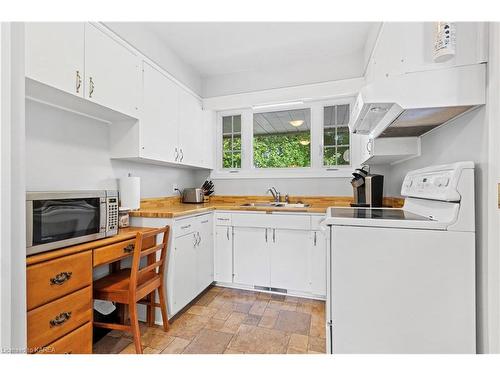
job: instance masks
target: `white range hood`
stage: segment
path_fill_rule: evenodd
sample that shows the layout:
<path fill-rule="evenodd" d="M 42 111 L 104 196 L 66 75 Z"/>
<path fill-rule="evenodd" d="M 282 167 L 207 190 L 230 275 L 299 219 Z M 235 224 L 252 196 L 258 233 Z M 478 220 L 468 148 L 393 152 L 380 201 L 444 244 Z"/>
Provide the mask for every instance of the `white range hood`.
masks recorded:
<path fill-rule="evenodd" d="M 408 73 L 388 77 L 370 82 L 360 92 L 353 107 L 349 126 L 353 133 L 369 135 L 373 138 L 380 137 L 392 137 L 419 136 L 444 123 L 459 116 L 475 107 L 485 104 L 486 94 L 486 64 L 481 64 L 470 65 Z"/>

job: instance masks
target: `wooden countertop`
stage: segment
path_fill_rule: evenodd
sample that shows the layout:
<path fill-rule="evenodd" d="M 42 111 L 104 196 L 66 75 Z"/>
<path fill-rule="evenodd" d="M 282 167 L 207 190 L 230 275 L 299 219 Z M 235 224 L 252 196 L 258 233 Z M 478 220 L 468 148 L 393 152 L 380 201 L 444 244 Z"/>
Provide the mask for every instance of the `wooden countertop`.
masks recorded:
<path fill-rule="evenodd" d="M 105 246 L 134 238 L 140 232 L 142 233 L 157 229 L 158 228 L 138 227 L 121 228 L 116 236 L 109 237 L 72 246 L 45 252 L 33 255 L 27 257 L 26 262 L 28 266 L 34 264 L 54 259 L 59 257 L 77 253 Z"/>
<path fill-rule="evenodd" d="M 150 198 L 141 200 L 141 209 L 130 212 L 130 216 L 135 217 L 162 218 L 173 218 L 208 212 L 216 210 L 246 211 L 271 212 L 290 212 L 313 213 L 325 214 L 328 207 L 336 206 L 341 207 L 349 207 L 353 197 L 334 196 L 326 197 L 290 197 L 291 202 L 301 202 L 310 204 L 310 206 L 305 208 L 256 207 L 242 206 L 243 204 L 251 202 L 270 202 L 269 197 L 265 196 L 215 196 L 210 198 L 210 202 L 202 204 L 181 204 L 178 197 Z M 402 206 L 402 200 L 398 198 L 384 198 L 384 205 L 395 207 Z"/>

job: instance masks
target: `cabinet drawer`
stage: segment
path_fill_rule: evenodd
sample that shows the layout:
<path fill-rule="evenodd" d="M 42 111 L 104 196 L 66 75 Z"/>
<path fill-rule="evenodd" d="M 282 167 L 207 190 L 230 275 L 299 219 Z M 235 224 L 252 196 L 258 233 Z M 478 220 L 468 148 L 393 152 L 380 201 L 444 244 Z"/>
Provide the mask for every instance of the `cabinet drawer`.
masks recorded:
<path fill-rule="evenodd" d="M 91 284 L 92 280 L 92 251 L 85 252 L 63 257 L 31 266 L 27 267 L 27 309 L 30 310 Z"/>
<path fill-rule="evenodd" d="M 93 263 L 94 267 L 101 265 L 106 264 L 131 256 L 133 252 L 136 239 L 132 239 L 130 240 L 124 241 L 110 245 L 95 249 L 93 255 Z M 143 241 L 142 248 L 144 249 L 149 247 L 154 246 L 156 240 L 153 236 Z"/>
<path fill-rule="evenodd" d="M 256 214 L 232 214 L 232 222 L 233 226 L 238 227 L 271 228 L 295 229 L 304 230 L 309 230 L 311 223 L 310 215 L 290 214 L 279 214 L 275 213 L 271 214 L 265 214 L 260 213 Z"/>
<path fill-rule="evenodd" d="M 37 308 L 28 312 L 27 318 L 28 322 L 27 332 L 28 338 L 28 346 L 31 350 L 45 346 L 56 340 L 84 324 L 92 320 L 92 287 L 89 286 L 57 300 Z"/>
<path fill-rule="evenodd" d="M 92 354 L 92 323 L 88 322 L 82 326 L 43 348 L 43 349 L 37 352 L 37 354 Z"/>
<path fill-rule="evenodd" d="M 175 222 L 174 225 L 174 235 L 176 238 L 182 236 L 183 236 L 194 231 L 195 231 L 195 218 L 190 218 L 188 219 L 180 220 Z"/>
<path fill-rule="evenodd" d="M 215 225 L 222 226 L 231 226 L 232 224 L 232 215 L 231 213 L 221 212 L 216 212 L 215 215 Z"/>

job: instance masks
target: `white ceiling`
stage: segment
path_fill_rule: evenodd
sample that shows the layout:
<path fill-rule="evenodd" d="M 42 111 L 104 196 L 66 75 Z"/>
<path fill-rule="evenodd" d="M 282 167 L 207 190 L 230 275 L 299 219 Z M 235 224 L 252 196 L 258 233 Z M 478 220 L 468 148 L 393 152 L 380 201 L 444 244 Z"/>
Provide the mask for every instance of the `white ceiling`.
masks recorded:
<path fill-rule="evenodd" d="M 310 109 L 304 109 L 258 113 L 253 115 L 254 134 L 267 134 L 288 133 L 301 132 L 310 130 Z M 289 122 L 294 120 L 304 120 L 303 124 L 297 127 L 292 126 Z"/>
<path fill-rule="evenodd" d="M 186 63 L 192 66 L 203 78 L 244 72 L 269 70 L 287 66 L 304 64 L 305 70 L 311 62 L 331 62 L 335 66 L 335 60 L 351 58 L 355 55 L 357 59 L 362 58 L 366 44 L 379 23 L 359 22 L 304 23 L 257 22 L 253 23 L 179 23 L 153 22 L 140 25 L 155 33 L 174 52 Z"/>

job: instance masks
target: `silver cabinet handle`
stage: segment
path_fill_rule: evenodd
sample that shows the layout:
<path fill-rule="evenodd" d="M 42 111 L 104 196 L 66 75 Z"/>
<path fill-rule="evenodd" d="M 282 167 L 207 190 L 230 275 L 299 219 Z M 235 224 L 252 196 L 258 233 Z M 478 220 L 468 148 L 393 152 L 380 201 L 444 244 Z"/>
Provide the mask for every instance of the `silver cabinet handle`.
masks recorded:
<path fill-rule="evenodd" d="M 198 239 L 197 244 L 197 246 L 199 246 L 202 240 L 201 236 L 199 232 L 197 232 Z"/>
<path fill-rule="evenodd" d="M 371 139 L 367 142 L 366 147 L 366 148 L 369 154 L 371 154 L 373 149 L 373 140 Z"/>
<path fill-rule="evenodd" d="M 177 163 L 179 155 L 177 147 L 176 146 L 174 153 L 175 151 L 175 160 Z"/>
<path fill-rule="evenodd" d="M 76 74 L 76 93 L 79 93 L 81 86 L 82 80 L 79 72 L 77 69 Z"/>
<path fill-rule="evenodd" d="M 197 245 L 197 238 L 196 233 L 197 232 L 193 233 L 194 243 L 193 242 L 193 247 L 196 247 Z"/>
<path fill-rule="evenodd" d="M 227 240 L 231 239 L 229 237 L 229 227 L 227 227 L 227 235 L 226 233 L 227 237 Z"/>
<path fill-rule="evenodd" d="M 317 244 L 317 232 L 314 232 L 314 246 L 318 245 Z"/>
<path fill-rule="evenodd" d="M 95 85 L 93 81 L 93 79 L 91 76 L 89 79 L 89 98 L 93 98 L 92 97 L 94 91 Z"/>
<path fill-rule="evenodd" d="M 183 151 L 181 147 L 180 150 L 180 160 L 178 161 L 182 162 L 183 160 Z"/>
<path fill-rule="evenodd" d="M 182 226 L 181 225 L 181 229 L 186 229 L 191 227 L 191 226 L 189 223 L 188 225 Z"/>
<path fill-rule="evenodd" d="M 277 229 L 273 228 L 273 241 L 275 244 L 276 240 L 276 230 Z"/>
<path fill-rule="evenodd" d="M 267 234 L 268 229 L 266 227 L 265 229 L 265 240 L 267 244 L 268 240 L 268 232 Z"/>
<path fill-rule="evenodd" d="M 210 221 L 208 219 L 206 220 L 201 221 L 202 224 L 208 223 Z"/>
<path fill-rule="evenodd" d="M 229 221 L 229 218 L 217 218 L 218 221 Z"/>

